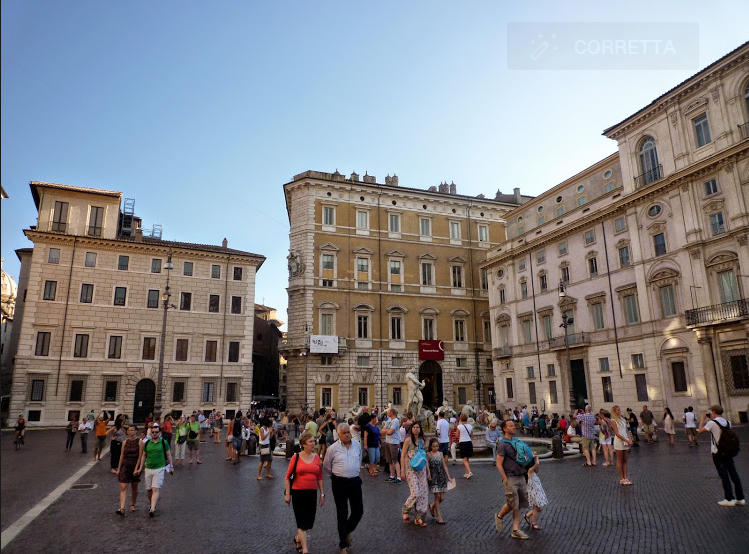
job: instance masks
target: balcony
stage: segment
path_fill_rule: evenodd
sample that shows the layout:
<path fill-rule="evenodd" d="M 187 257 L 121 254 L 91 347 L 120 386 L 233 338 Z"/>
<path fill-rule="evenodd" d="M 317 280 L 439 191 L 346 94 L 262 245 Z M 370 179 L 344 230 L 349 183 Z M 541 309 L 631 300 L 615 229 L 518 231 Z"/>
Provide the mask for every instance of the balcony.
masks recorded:
<path fill-rule="evenodd" d="M 634 178 L 635 184 L 635 188 L 638 189 L 642 188 L 650 184 L 663 178 L 663 170 L 662 165 L 658 165 L 658 166 L 650 170 L 645 172 L 638 176 Z"/>
<path fill-rule="evenodd" d="M 569 347 L 573 347 L 586 346 L 590 344 L 590 333 L 581 333 L 571 334 L 567 336 Z M 565 348 L 565 336 L 553 337 L 548 342 L 550 351 Z"/>
<path fill-rule="evenodd" d="M 493 357 L 497 359 L 511 357 L 512 355 L 512 346 L 502 346 L 504 347 L 493 348 Z"/>
<path fill-rule="evenodd" d="M 738 126 L 741 139 L 745 139 L 749 138 L 749 122 L 745 122 L 744 124 Z"/>
<path fill-rule="evenodd" d="M 716 324 L 732 320 L 743 319 L 749 317 L 749 307 L 746 299 L 739 300 L 697 309 L 689 310 L 685 311 L 686 325 L 689 326 Z"/>

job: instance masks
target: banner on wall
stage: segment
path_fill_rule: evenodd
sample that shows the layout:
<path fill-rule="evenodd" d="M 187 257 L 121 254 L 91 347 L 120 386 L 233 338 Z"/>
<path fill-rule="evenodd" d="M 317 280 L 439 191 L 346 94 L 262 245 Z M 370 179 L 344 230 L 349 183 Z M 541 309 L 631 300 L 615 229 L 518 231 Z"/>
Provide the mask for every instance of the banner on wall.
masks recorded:
<path fill-rule="evenodd" d="M 442 340 L 419 340 L 419 360 L 444 360 L 444 345 Z"/>
<path fill-rule="evenodd" d="M 311 335 L 310 340 L 310 353 L 321 354 L 338 354 L 338 336 L 316 335 Z"/>

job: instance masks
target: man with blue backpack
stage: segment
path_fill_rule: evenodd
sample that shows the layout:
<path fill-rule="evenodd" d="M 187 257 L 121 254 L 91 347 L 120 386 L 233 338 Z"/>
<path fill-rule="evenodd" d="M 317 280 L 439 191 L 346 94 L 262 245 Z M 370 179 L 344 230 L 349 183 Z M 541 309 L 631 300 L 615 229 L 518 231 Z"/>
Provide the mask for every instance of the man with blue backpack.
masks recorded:
<path fill-rule="evenodd" d="M 519 529 L 521 508 L 528 508 L 527 477 L 528 468 L 532 467 L 536 462 L 533 452 L 528 445 L 515 437 L 516 428 L 514 421 L 502 421 L 500 425 L 503 436 L 497 447 L 497 453 L 496 466 L 501 476 L 505 489 L 506 502 L 499 513 L 495 514 L 495 523 L 497 530 L 501 532 L 504 527 L 503 518 L 512 511 L 513 517 L 513 526 L 511 536 L 518 539 L 529 539 L 528 535 Z"/>

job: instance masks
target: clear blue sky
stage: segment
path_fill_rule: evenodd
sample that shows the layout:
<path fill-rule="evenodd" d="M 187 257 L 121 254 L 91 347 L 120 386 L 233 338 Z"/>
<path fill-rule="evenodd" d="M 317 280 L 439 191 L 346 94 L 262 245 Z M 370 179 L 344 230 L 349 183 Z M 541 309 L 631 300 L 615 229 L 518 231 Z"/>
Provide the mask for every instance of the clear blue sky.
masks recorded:
<path fill-rule="evenodd" d="M 2 201 L 2 251 L 6 270 L 17 279 L 19 266 L 14 249 L 31 246 L 21 231 L 36 221 L 28 181 L 37 180 L 117 190 L 136 199 L 136 211 L 148 229 L 153 222 L 164 224 L 164 239 L 217 244 L 226 236 L 231 247 L 263 254 L 269 259 L 258 274 L 256 300 L 278 308 L 280 318 L 286 319 L 288 224 L 281 185 L 306 169 L 375 174 L 381 183 L 387 173 L 400 175 L 400 185 L 425 188 L 445 180 L 457 183 L 459 193 L 492 195 L 519 186 L 524 194 L 538 194 L 616 150 L 616 145 L 600 133 L 697 71 L 509 71 L 506 60 L 507 23 L 610 21 L 699 23 L 699 69 L 748 40 L 749 4 L 739 1 L 528 2 L 474 1 L 293 2 L 101 1 L 4 0 L 1 5 L 2 106 L 0 180 L 11 198 Z"/>

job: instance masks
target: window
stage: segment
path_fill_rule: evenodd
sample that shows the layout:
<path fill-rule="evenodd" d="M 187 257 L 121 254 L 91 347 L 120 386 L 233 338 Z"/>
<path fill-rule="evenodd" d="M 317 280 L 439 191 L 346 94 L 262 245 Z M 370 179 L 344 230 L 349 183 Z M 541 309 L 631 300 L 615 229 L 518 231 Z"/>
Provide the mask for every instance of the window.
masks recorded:
<path fill-rule="evenodd" d="M 617 232 L 621 232 L 625 230 L 626 230 L 626 221 L 625 217 L 620 217 L 615 219 L 615 231 Z"/>
<path fill-rule="evenodd" d="M 147 360 L 155 360 L 156 342 L 156 337 L 145 337 L 143 341 L 142 359 Z"/>
<path fill-rule="evenodd" d="M 465 325 L 465 320 L 454 320 L 454 340 L 457 342 L 466 342 Z"/>
<path fill-rule="evenodd" d="M 463 357 L 460 357 L 456 358 L 456 367 L 459 368 L 466 368 L 467 366 L 467 359 Z"/>
<path fill-rule="evenodd" d="M 231 314 L 242 314 L 242 296 L 231 296 Z"/>
<path fill-rule="evenodd" d="M 331 226 L 335 225 L 335 211 L 334 207 L 328 206 L 323 206 L 323 225 Z"/>
<path fill-rule="evenodd" d="M 176 361 L 187 361 L 188 353 L 188 339 L 176 339 L 176 343 L 175 358 Z"/>
<path fill-rule="evenodd" d="M 487 320 L 483 320 L 483 339 L 485 343 L 491 343 L 491 322 Z"/>
<path fill-rule="evenodd" d="M 370 360 L 369 356 L 365 355 L 358 355 L 356 359 L 357 363 L 356 365 L 362 367 L 366 367 L 370 365 Z"/>
<path fill-rule="evenodd" d="M 361 406 L 369 406 L 368 397 L 368 388 L 364 387 L 357 387 L 358 395 L 357 393 L 358 403 Z"/>
<path fill-rule="evenodd" d="M 603 358 L 599 358 L 599 370 L 602 372 L 609 372 L 610 370 L 609 360 L 607 356 Z"/>
<path fill-rule="evenodd" d="M 598 275 L 597 258 L 593 257 L 588 259 L 588 268 L 590 276 L 590 277 L 594 277 Z"/>
<path fill-rule="evenodd" d="M 478 225 L 478 238 L 479 242 L 488 242 L 488 226 L 484 225 Z"/>
<path fill-rule="evenodd" d="M 221 266 L 216 264 L 212 264 L 211 269 L 211 278 L 214 279 L 220 279 L 221 273 Z"/>
<path fill-rule="evenodd" d="M 391 340 L 402 340 L 402 316 L 391 316 L 390 321 L 390 336 Z"/>
<path fill-rule="evenodd" d="M 666 254 L 667 251 L 666 248 L 665 236 L 664 233 L 659 233 L 655 235 L 654 234 L 653 238 L 655 253 L 656 256 L 660 256 Z"/>
<path fill-rule="evenodd" d="M 333 364 L 333 356 L 331 355 L 320 355 L 320 364 L 323 365 L 332 366 Z"/>
<path fill-rule="evenodd" d="M 193 262 L 189 262 L 185 261 L 183 265 L 183 275 L 186 276 L 192 276 L 193 274 Z"/>
<path fill-rule="evenodd" d="M 524 229 L 524 227 L 523 225 L 519 225 L 517 229 L 517 235 L 520 236 L 525 233 Z"/>
<path fill-rule="evenodd" d="M 111 359 L 121 359 L 122 345 L 123 336 L 110 336 L 107 358 Z"/>
<path fill-rule="evenodd" d="M 563 216 L 564 212 L 564 206 L 557 206 L 555 212 L 556 217 L 560 217 Z"/>
<path fill-rule="evenodd" d="M 561 268 L 561 281 L 565 284 L 569 284 L 570 280 L 569 267 L 565 266 Z"/>
<path fill-rule="evenodd" d="M 722 212 L 718 212 L 710 215 L 710 222 L 713 236 L 722 235 L 725 231 L 724 220 Z"/>
<path fill-rule="evenodd" d="M 325 270 L 333 270 L 334 268 L 334 256 L 331 254 L 323 254 L 322 257 L 322 269 Z"/>
<path fill-rule="evenodd" d="M 558 402 L 558 396 L 556 384 L 556 381 L 549 381 L 549 387 L 550 403 L 553 404 L 557 404 Z"/>
<path fill-rule="evenodd" d="M 93 294 L 94 286 L 93 284 L 82 284 L 81 288 L 80 301 L 82 303 L 92 303 Z"/>
<path fill-rule="evenodd" d="M 658 204 L 654 204 L 656 205 L 651 206 L 648 211 L 648 216 L 652 218 L 657 217 L 662 211 L 662 207 Z"/>
<path fill-rule="evenodd" d="M 433 340 L 436 338 L 435 325 L 435 320 L 432 318 L 423 318 L 423 340 Z"/>
<path fill-rule="evenodd" d="M 480 285 L 482 290 L 488 290 L 488 273 L 486 269 L 480 269 Z"/>
<path fill-rule="evenodd" d="M 452 288 L 463 288 L 463 266 L 451 266 L 452 282 Z"/>
<path fill-rule="evenodd" d="M 34 379 L 31 381 L 30 396 L 30 401 L 36 402 L 40 402 L 44 400 L 44 395 L 45 381 L 42 379 Z"/>
<path fill-rule="evenodd" d="M 624 302 L 626 322 L 628 324 L 635 324 L 639 322 L 639 317 L 637 303 L 637 299 L 635 294 L 630 294 L 623 297 Z"/>
<path fill-rule="evenodd" d="M 544 263 L 545 261 L 545 250 L 542 250 L 537 252 L 537 263 L 540 264 Z"/>
<path fill-rule="evenodd" d="M 230 341 L 229 343 L 228 358 L 228 362 L 234 363 L 239 362 L 239 357 L 240 345 L 239 341 Z"/>
<path fill-rule="evenodd" d="M 185 381 L 173 381 L 172 396 L 172 401 L 176 403 L 181 403 L 184 401 L 185 393 Z"/>
<path fill-rule="evenodd" d="M 643 181 L 641 186 L 649 184 L 659 179 L 660 179 L 660 171 L 656 146 L 654 138 L 649 137 L 641 143 L 639 154 Z"/>
<path fill-rule="evenodd" d="M 357 258 L 356 260 L 357 272 L 362 273 L 367 273 L 368 275 L 369 269 L 369 259 L 367 258 Z"/>
<path fill-rule="evenodd" d="M 82 358 L 86 358 L 88 353 L 89 338 L 89 334 L 76 334 L 74 344 L 74 357 Z"/>
<path fill-rule="evenodd" d="M 619 251 L 619 259 L 621 268 L 629 267 L 631 264 L 630 255 L 630 251 L 628 245 L 623 247 L 619 248 L 618 253 Z"/>
<path fill-rule="evenodd" d="M 180 310 L 187 311 L 191 311 L 191 300 L 192 294 L 189 292 L 181 292 L 180 297 Z"/>
<path fill-rule="evenodd" d="M 220 295 L 210 294 L 209 297 L 209 304 L 208 309 L 209 313 L 219 313 L 220 307 Z"/>
<path fill-rule="evenodd" d="M 389 214 L 389 232 L 399 233 L 401 228 L 400 223 L 401 219 L 399 214 Z"/>
<path fill-rule="evenodd" d="M 401 273 L 401 261 L 399 260 L 390 260 L 389 262 L 390 274 L 393 275 L 400 275 Z"/>
<path fill-rule="evenodd" d="M 421 262 L 421 286 L 434 286 L 433 277 L 433 264 L 429 262 Z"/>
<path fill-rule="evenodd" d="M 218 342 L 215 340 L 207 340 L 205 346 L 205 362 L 217 362 L 217 346 Z"/>
<path fill-rule="evenodd" d="M 523 298 L 527 298 L 528 296 L 528 289 L 527 282 L 525 281 L 520 282 L 521 296 Z"/>
<path fill-rule="evenodd" d="M 237 281 L 241 281 L 243 277 L 243 268 L 241 267 L 234 267 L 233 270 L 233 280 Z"/>
<path fill-rule="evenodd" d="M 321 322 L 320 328 L 321 334 L 329 336 L 333 335 L 333 314 L 325 314 L 325 313 L 321 315 L 320 323 Z"/>
<path fill-rule="evenodd" d="M 152 259 L 151 262 L 151 273 L 161 273 L 162 265 L 162 260 L 160 259 Z"/>
<path fill-rule="evenodd" d="M 369 338 L 369 315 L 361 314 L 357 316 L 357 338 L 364 339 Z"/>
<path fill-rule="evenodd" d="M 552 362 L 552 364 L 547 364 L 547 377 L 552 377 L 556 376 L 555 370 L 555 366 Z"/>
<path fill-rule="evenodd" d="M 523 258 L 518 261 L 518 267 L 519 271 L 522 271 L 526 269 L 526 260 Z"/>
<path fill-rule="evenodd" d="M 50 248 L 49 250 L 48 259 L 48 263 L 53 264 L 59 264 L 60 258 L 60 249 L 56 248 Z"/>
<path fill-rule="evenodd" d="M 696 139 L 698 147 L 701 147 L 712 142 L 711 138 L 708 120 L 706 113 L 693 120 L 696 135 Z"/>
<path fill-rule="evenodd" d="M 103 207 L 96 207 L 92 206 L 90 209 L 89 218 L 89 224 L 87 234 L 90 236 L 101 236 L 102 232 L 104 209 Z"/>
<path fill-rule="evenodd" d="M 545 224 L 545 216 L 539 216 L 538 219 L 538 226 Z"/>
<path fill-rule="evenodd" d="M 427 218 L 420 218 L 420 235 L 423 237 L 431 237 L 431 220 Z"/>
<path fill-rule="evenodd" d="M 529 384 L 528 382 L 529 398 L 529 402 L 530 404 L 534 404 L 537 402 L 536 391 L 535 383 L 531 382 Z"/>
<path fill-rule="evenodd" d="M 506 378 L 506 385 L 507 397 L 510 399 L 514 397 L 513 386 L 513 379 L 511 378 Z"/>
<path fill-rule="evenodd" d="M 644 363 L 644 358 L 642 353 L 638 353 L 636 354 L 632 354 L 631 356 L 632 364 L 632 368 L 635 369 L 643 369 L 645 368 Z"/>
<path fill-rule="evenodd" d="M 404 365 L 404 357 L 402 356 L 395 356 L 391 357 L 391 366 L 395 367 L 399 367 Z"/>
<path fill-rule="evenodd" d="M 635 381 L 637 393 L 637 398 L 639 402 L 644 402 L 649 400 L 647 386 L 646 374 L 635 374 Z"/>
<path fill-rule="evenodd" d="M 65 232 L 68 213 L 69 204 L 66 202 L 55 201 L 54 212 L 51 230 L 57 232 Z"/>
<path fill-rule="evenodd" d="M 589 230 L 585 232 L 584 236 L 584 240 L 586 245 L 591 244 L 595 242 L 595 231 L 593 230 Z"/>
<path fill-rule="evenodd" d="M 531 320 L 526 320 L 522 322 L 524 344 L 532 344 Z"/>
<path fill-rule="evenodd" d="M 454 240 L 459 240 L 461 237 L 460 228 L 460 224 L 461 223 L 452 221 L 449 223 L 450 237 L 450 238 Z"/>
<path fill-rule="evenodd" d="M 734 389 L 749 389 L 749 367 L 747 355 L 742 354 L 740 355 L 731 355 L 730 357 L 731 373 Z"/>
<path fill-rule="evenodd" d="M 582 185 L 578 185 L 576 189 L 578 193 L 580 193 L 584 191 L 584 185 L 580 184 Z"/>
<path fill-rule="evenodd" d="M 463 405 L 467 403 L 467 388 L 465 387 L 458 387 L 458 404 Z"/>
<path fill-rule="evenodd" d="M 672 317 L 677 315 L 674 296 L 674 290 L 672 285 L 667 285 L 659 288 L 661 304 L 661 306 L 663 317 Z"/>
<path fill-rule="evenodd" d="M 535 370 L 534 366 L 527 366 L 526 369 L 526 377 L 532 379 L 535 377 Z"/>
<path fill-rule="evenodd" d="M 605 376 L 607 377 L 602 377 L 602 382 L 603 398 L 604 402 L 608 403 L 613 402 L 613 394 L 611 377 Z"/>
<path fill-rule="evenodd" d="M 357 216 L 356 223 L 357 229 L 365 230 L 369 228 L 369 213 L 366 211 L 357 211 Z"/>
<path fill-rule="evenodd" d="M 598 302 L 593 304 L 592 305 L 593 317 L 595 330 L 600 330 L 604 329 L 605 325 L 604 315 L 603 310 L 603 302 Z"/>
<path fill-rule="evenodd" d="M 705 196 L 709 196 L 718 192 L 717 182 L 716 179 L 711 179 L 705 182 L 704 181 L 705 192 Z"/>
<path fill-rule="evenodd" d="M 214 403 L 215 383 L 211 381 L 204 381 L 202 384 L 202 393 L 201 398 L 203 403 Z"/>
<path fill-rule="evenodd" d="M 238 390 L 238 382 L 227 382 L 226 385 L 226 402 L 237 402 L 238 400 L 237 390 Z"/>
<path fill-rule="evenodd" d="M 685 365 L 683 361 L 675 361 L 671 363 L 671 370 L 673 378 L 674 392 L 688 392 L 687 376 L 686 375 Z"/>
<path fill-rule="evenodd" d="M 71 402 L 83 402 L 83 397 L 84 381 L 81 379 L 73 379 L 70 381 L 69 400 Z"/>
<path fill-rule="evenodd" d="M 498 288 L 499 296 L 499 303 L 501 304 L 505 304 L 506 302 L 506 295 L 505 290 L 504 288 L 500 288 L 499 290 Z"/>
<path fill-rule="evenodd" d="M 730 303 L 739 300 L 739 295 L 736 277 L 732 270 L 717 273 L 721 303 Z"/>
<path fill-rule="evenodd" d="M 49 356 L 49 349 L 51 336 L 51 332 L 38 332 L 36 340 L 35 353 L 36 356 Z"/>
<path fill-rule="evenodd" d="M 558 251 L 559 255 L 563 255 L 567 254 L 568 250 L 566 241 L 565 241 L 558 243 Z"/>
<path fill-rule="evenodd" d="M 613 182 L 609 182 L 604 185 L 604 193 L 609 193 L 613 191 L 615 187 L 615 183 L 612 181 Z"/>
<path fill-rule="evenodd" d="M 584 194 L 584 196 L 578 197 L 577 200 L 577 204 L 579 207 L 585 205 L 587 202 L 587 198 Z"/>
<path fill-rule="evenodd" d="M 122 255 L 118 256 L 118 270 L 125 271 L 127 271 L 129 267 L 129 256 L 125 255 Z"/>
<path fill-rule="evenodd" d="M 104 402 L 116 402 L 119 385 L 119 379 L 112 380 L 106 380 L 105 383 L 104 398 Z"/>
<path fill-rule="evenodd" d="M 324 287 L 333 287 L 334 285 L 334 281 L 331 279 L 323 279 L 321 282 L 321 286 Z"/>
<path fill-rule="evenodd" d="M 402 404 L 402 387 L 393 387 L 392 391 L 393 395 L 392 403 L 397 406 L 403 405 Z"/>
<path fill-rule="evenodd" d="M 158 308 L 159 306 L 160 293 L 159 290 L 153 289 L 149 289 L 147 296 L 147 308 Z"/>
<path fill-rule="evenodd" d="M 544 335 L 547 340 L 552 338 L 552 320 L 551 315 L 544 315 L 542 318 L 542 323 L 544 331 Z"/>
<path fill-rule="evenodd" d="M 95 267 L 96 265 L 97 254 L 94 252 L 86 252 L 85 257 L 85 267 Z"/>
<path fill-rule="evenodd" d="M 56 291 L 57 281 L 45 281 L 44 289 L 43 294 L 43 300 L 55 301 L 56 296 Z"/>

